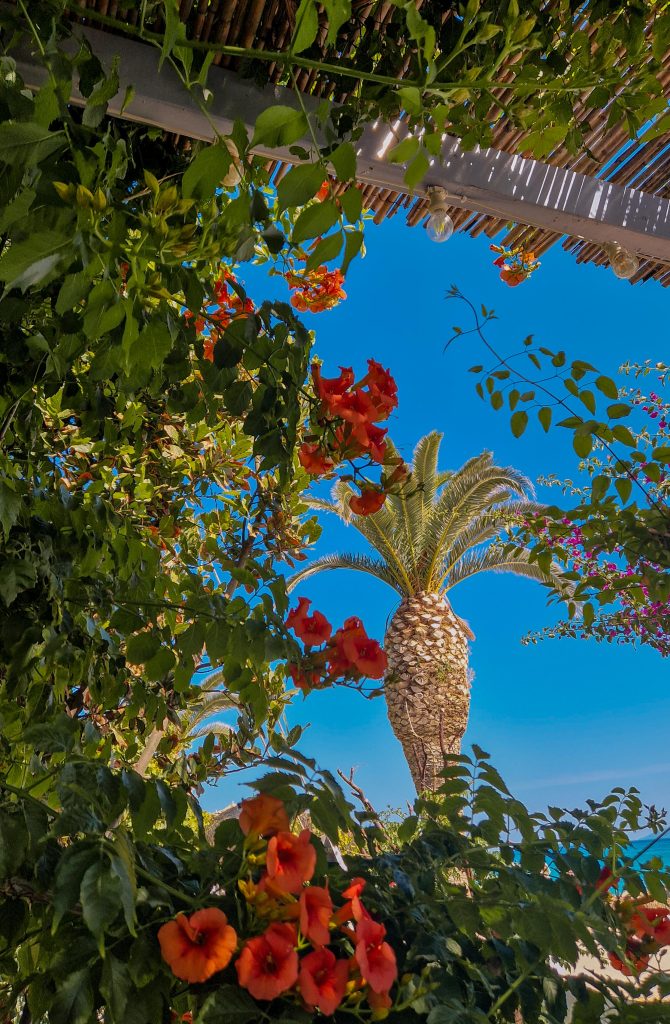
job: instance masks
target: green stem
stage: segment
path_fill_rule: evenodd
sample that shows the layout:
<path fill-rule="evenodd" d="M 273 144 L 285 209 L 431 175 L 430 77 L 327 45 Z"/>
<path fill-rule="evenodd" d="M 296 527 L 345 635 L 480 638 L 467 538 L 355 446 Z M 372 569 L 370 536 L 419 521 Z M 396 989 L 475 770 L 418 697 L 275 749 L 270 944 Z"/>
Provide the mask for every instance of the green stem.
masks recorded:
<path fill-rule="evenodd" d="M 496 1001 L 489 1010 L 487 1014 L 488 1019 L 493 1019 L 493 1016 L 514 993 L 532 972 L 541 961 L 537 960 L 526 967 L 524 970 L 507 989 Z"/>
<path fill-rule="evenodd" d="M 528 89 L 528 83 L 502 82 L 493 82 L 487 77 L 478 81 L 463 80 L 436 83 L 433 88 L 426 89 L 422 81 L 415 79 L 402 79 L 300 56 L 295 56 L 285 51 L 274 51 L 187 39 L 179 44 L 195 51 L 208 52 L 244 59 L 254 59 L 266 62 L 315 70 L 341 77 L 346 77 L 396 89 L 413 86 L 428 95 L 442 96 L 443 91 L 464 88 L 474 90 L 482 88 L 486 90 L 499 89 Z M 124 35 L 133 37 L 162 46 L 164 41 L 162 34 L 148 31 L 142 32 L 137 28 L 88 8 L 85 13 L 85 18 L 121 31 Z M 600 84 L 600 80 L 566 86 L 563 82 L 543 83 L 538 89 L 543 92 L 581 92 Z"/>
<path fill-rule="evenodd" d="M 161 879 L 139 866 L 135 868 L 137 875 L 151 882 L 180 900 L 189 904 L 194 907 L 200 908 L 202 904 L 202 899 L 194 897 L 175 888 Z"/>

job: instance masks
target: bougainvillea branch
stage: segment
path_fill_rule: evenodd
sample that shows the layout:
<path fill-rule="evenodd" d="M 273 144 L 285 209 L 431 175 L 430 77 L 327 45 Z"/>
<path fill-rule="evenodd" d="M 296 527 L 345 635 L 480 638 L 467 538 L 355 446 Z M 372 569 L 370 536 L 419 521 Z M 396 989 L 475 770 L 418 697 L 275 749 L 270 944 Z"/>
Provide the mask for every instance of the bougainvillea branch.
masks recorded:
<path fill-rule="evenodd" d="M 526 638 L 530 643 L 544 636 L 590 637 L 611 642 L 641 642 L 666 655 L 670 652 L 670 547 L 667 542 L 670 513 L 667 467 L 670 463 L 670 417 L 667 400 L 653 390 L 647 395 L 638 388 L 621 387 L 582 359 L 568 363 L 564 352 L 556 352 L 534 344 L 532 337 L 526 338 L 520 350 L 510 356 L 501 355 L 486 337 L 483 329 L 495 319 L 494 312 L 483 308 L 482 314 L 454 287 L 448 297 L 466 302 L 475 323 L 467 332 L 458 328 L 446 347 L 467 334 L 475 334 L 495 361 L 492 366 L 476 365 L 471 370 L 482 378 L 476 385 L 477 393 L 496 410 L 509 407 L 511 432 L 519 438 L 529 425 L 529 413 L 535 410 L 543 430 L 550 430 L 555 408 L 566 414 L 556 425 L 572 432 L 573 446 L 586 480 L 585 485 L 566 485 L 565 491 L 573 500 L 568 506 L 547 508 L 534 519 L 518 523 L 516 533 L 505 538 L 511 549 L 528 548 L 541 566 L 557 568 L 555 596 L 568 604 L 568 619 Z M 662 365 L 654 369 L 660 387 L 667 376 Z M 606 400 L 606 409 L 599 413 L 598 404 Z"/>

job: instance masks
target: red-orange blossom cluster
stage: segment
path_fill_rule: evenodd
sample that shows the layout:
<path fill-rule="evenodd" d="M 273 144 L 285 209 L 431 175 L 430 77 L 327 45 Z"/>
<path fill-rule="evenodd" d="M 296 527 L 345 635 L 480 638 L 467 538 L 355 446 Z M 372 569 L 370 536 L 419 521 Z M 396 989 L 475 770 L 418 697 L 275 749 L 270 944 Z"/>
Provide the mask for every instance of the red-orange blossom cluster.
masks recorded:
<path fill-rule="evenodd" d="M 213 285 L 213 294 L 209 302 L 195 318 L 194 326 L 198 334 L 203 335 L 203 357 L 210 362 L 214 362 L 214 350 L 223 333 L 233 320 L 246 317 L 254 313 L 254 303 L 248 298 L 242 299 L 233 288 L 237 283 L 235 277 L 227 268 L 223 268 L 222 275 Z M 186 310 L 185 319 L 193 319 L 193 314 Z"/>
<path fill-rule="evenodd" d="M 292 630 L 307 648 L 300 668 L 294 664 L 287 665 L 287 669 L 295 685 L 306 693 L 313 689 L 328 686 L 340 678 L 358 679 L 363 678 L 382 679 L 387 667 L 387 658 L 377 641 L 368 637 L 361 620 L 356 617 L 349 617 L 342 627 L 333 633 L 332 626 L 321 612 L 315 611 L 309 615 L 310 601 L 305 598 L 300 598 L 297 607 L 291 610 L 286 620 L 286 626 Z"/>
<path fill-rule="evenodd" d="M 613 967 L 628 976 L 639 973 L 648 967 L 651 956 L 661 951 L 663 947 L 670 946 L 670 908 L 645 905 L 645 900 L 633 900 L 626 898 L 619 901 L 618 909 L 625 923 L 627 934 L 625 949 L 626 961 L 622 960 L 612 952 L 608 953 L 608 959 Z"/>
<path fill-rule="evenodd" d="M 409 472 L 401 458 L 388 454 L 387 429 L 379 426 L 397 406 L 397 386 L 393 377 L 379 362 L 369 359 L 367 374 L 356 383 L 352 368 L 341 367 L 338 378 L 323 378 L 318 364 L 312 364 L 312 377 L 318 406 L 311 418 L 312 432 L 299 449 L 299 461 L 308 473 L 317 476 L 329 475 L 338 463 L 366 457 L 370 463 L 387 467 L 378 486 L 366 482 L 360 485 L 360 494 L 350 498 L 350 507 L 355 514 L 366 515 L 372 514 L 381 508 L 390 489 L 405 480 Z"/>
<path fill-rule="evenodd" d="M 311 271 L 300 274 L 289 271 L 284 276 L 293 294 L 290 301 L 292 306 L 300 312 L 307 312 L 318 313 L 334 307 L 347 296 L 343 289 L 344 278 L 341 272 L 337 269 L 329 271 L 326 266 L 321 266 Z"/>
<path fill-rule="evenodd" d="M 386 927 L 373 920 L 360 899 L 366 882 L 355 878 L 342 894 L 343 902 L 336 908 L 328 888 L 310 884 L 315 872 L 317 857 L 309 830 L 293 833 L 282 801 L 264 793 L 243 802 L 239 822 L 245 837 L 246 873 L 237 883 L 250 911 L 249 919 L 262 925 L 262 932 L 242 940 L 219 908 L 202 909 L 187 917 L 182 914 L 159 929 L 158 938 L 163 958 L 177 977 L 191 984 L 202 983 L 229 966 L 237 951 L 234 967 L 239 985 L 260 1001 L 270 1001 L 281 996 L 291 998 L 309 1010 L 331 1016 L 340 1005 L 357 1006 L 363 998 L 380 1017 L 392 1007 L 390 991 L 398 976 L 395 954 L 385 939 Z"/>

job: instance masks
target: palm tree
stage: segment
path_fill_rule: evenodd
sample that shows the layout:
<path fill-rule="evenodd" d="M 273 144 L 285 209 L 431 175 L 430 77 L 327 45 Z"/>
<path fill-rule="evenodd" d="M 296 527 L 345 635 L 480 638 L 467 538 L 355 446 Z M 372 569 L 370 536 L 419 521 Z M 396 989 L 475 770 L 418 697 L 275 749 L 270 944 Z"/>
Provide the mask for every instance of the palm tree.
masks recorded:
<path fill-rule="evenodd" d="M 152 731 L 141 754 L 133 766 L 136 772 L 145 777 L 163 739 L 168 734 L 181 749 L 187 749 L 199 740 L 205 739 L 210 733 L 217 737 L 229 735 L 231 726 L 213 717 L 223 712 L 239 707 L 237 700 L 224 684 L 223 670 L 216 670 L 199 685 L 197 697 L 188 707 L 179 713 L 177 722 L 166 720 L 161 728 L 157 728 Z"/>
<path fill-rule="evenodd" d="M 205 738 L 210 734 L 217 736 L 227 736 L 231 731 L 231 726 L 217 719 L 207 721 L 223 711 L 239 708 L 237 698 L 225 687 L 223 670 L 219 669 L 209 676 L 200 684 L 197 700 L 180 714 L 180 726 L 178 733 L 181 742 L 189 747 L 197 741 Z"/>
<path fill-rule="evenodd" d="M 385 692 L 390 723 L 403 748 L 417 791 L 438 787 L 445 753 L 458 753 L 469 715 L 471 676 L 468 666 L 468 642 L 475 638 L 466 622 L 454 613 L 447 595 L 461 582 L 483 572 L 510 572 L 546 583 L 551 579 L 529 560 L 527 552 L 506 553 L 496 539 L 516 518 L 536 513 L 539 507 L 527 499 L 533 488 L 529 480 L 516 470 L 496 465 L 490 452 L 479 454 L 454 471 L 438 471 L 438 456 L 442 435 L 434 431 L 420 440 L 413 455 L 411 488 L 404 494 L 390 495 L 380 512 L 364 517 L 353 514 L 348 506 L 352 489 L 342 482 L 335 487 L 332 501 L 310 499 L 310 507 L 338 515 L 345 523 L 353 525 L 375 550 L 378 556 L 339 554 L 321 557 L 292 577 L 291 588 L 316 573 L 337 569 L 360 570 L 389 584 L 402 600 L 386 631 L 385 648 L 389 663 Z"/>

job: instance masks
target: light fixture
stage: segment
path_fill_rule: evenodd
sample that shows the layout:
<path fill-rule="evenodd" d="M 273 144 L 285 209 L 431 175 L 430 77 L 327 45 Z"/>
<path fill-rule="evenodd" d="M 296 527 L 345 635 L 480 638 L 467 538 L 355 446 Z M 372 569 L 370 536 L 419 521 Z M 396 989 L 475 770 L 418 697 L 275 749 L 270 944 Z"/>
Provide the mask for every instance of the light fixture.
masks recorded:
<path fill-rule="evenodd" d="M 453 221 L 447 212 L 449 208 L 448 194 L 445 189 L 438 186 L 427 186 L 426 194 L 429 201 L 429 218 L 426 225 L 426 230 L 432 241 L 440 243 L 448 240 L 453 233 L 454 229 Z"/>
<path fill-rule="evenodd" d="M 639 268 L 640 262 L 637 256 L 626 249 L 619 242 L 611 242 L 603 245 L 602 247 L 609 260 L 612 271 L 620 279 L 630 279 L 636 274 Z"/>

